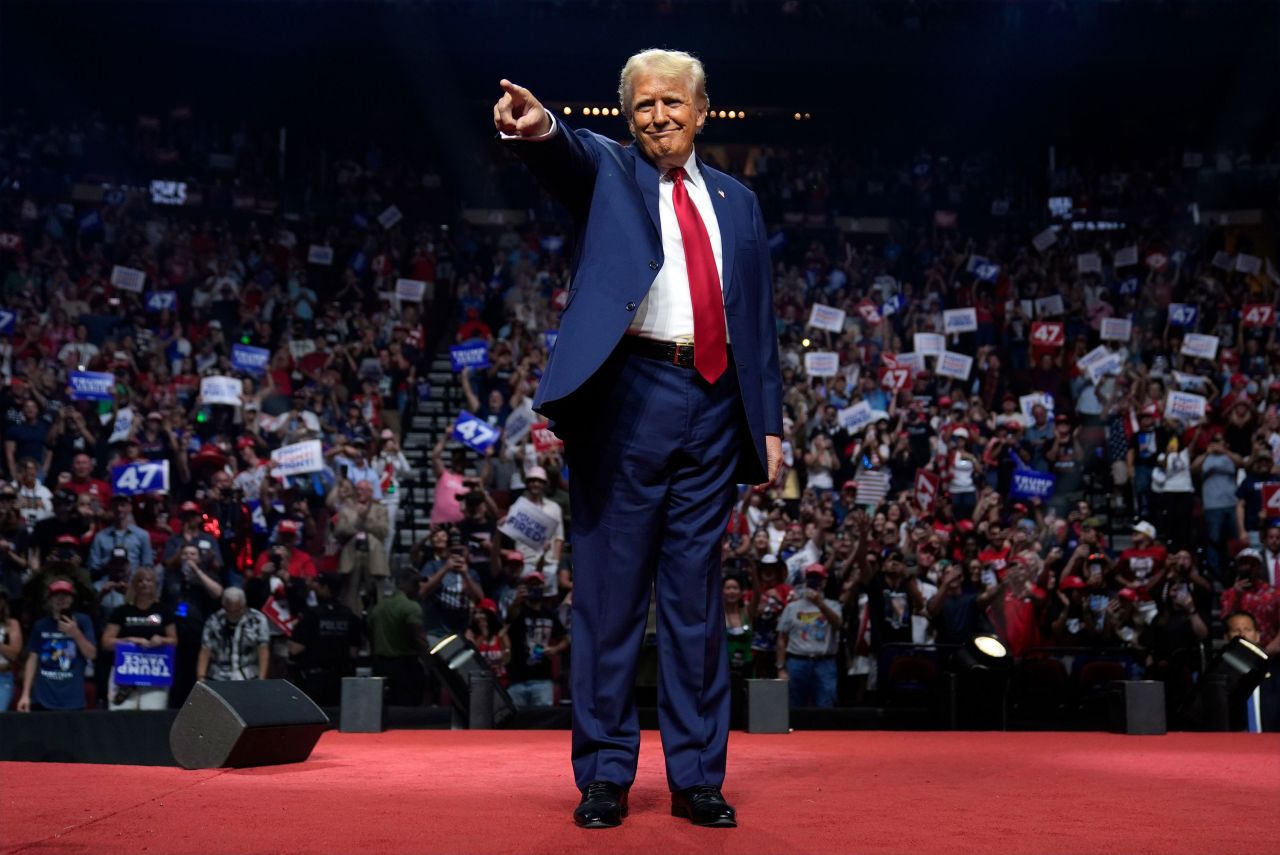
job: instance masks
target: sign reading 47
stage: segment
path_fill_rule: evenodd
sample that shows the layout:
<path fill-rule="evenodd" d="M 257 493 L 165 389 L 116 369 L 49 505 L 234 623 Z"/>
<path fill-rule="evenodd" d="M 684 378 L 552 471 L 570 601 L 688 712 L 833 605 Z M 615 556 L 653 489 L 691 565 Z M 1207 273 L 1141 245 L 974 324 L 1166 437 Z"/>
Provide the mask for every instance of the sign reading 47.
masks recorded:
<path fill-rule="evenodd" d="M 112 467 L 112 489 L 115 494 L 124 495 L 135 495 L 161 491 L 169 492 L 169 461 L 144 461 L 136 463 Z"/>

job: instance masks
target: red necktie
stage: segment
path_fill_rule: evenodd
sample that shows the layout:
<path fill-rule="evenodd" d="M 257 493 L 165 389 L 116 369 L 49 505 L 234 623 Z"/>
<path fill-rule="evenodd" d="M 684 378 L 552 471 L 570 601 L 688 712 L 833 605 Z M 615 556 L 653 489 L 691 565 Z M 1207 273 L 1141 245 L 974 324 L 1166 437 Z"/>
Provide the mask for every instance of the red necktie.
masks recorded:
<path fill-rule="evenodd" d="M 714 383 L 723 373 L 727 366 L 726 326 L 721 285 L 710 240 L 704 224 L 684 185 L 685 171 L 680 167 L 668 173 L 673 181 L 673 203 L 682 239 L 690 288 L 694 326 L 694 358 L 696 371 L 709 383 Z"/>

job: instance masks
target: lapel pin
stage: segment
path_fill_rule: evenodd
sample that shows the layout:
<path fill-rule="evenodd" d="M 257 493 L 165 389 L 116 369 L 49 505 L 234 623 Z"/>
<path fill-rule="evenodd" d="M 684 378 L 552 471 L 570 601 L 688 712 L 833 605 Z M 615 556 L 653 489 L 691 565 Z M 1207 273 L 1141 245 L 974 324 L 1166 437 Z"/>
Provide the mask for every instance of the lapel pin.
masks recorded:
<path fill-rule="evenodd" d="M 721 189 L 720 188 L 717 192 L 721 198 L 725 198 L 725 192 Z"/>

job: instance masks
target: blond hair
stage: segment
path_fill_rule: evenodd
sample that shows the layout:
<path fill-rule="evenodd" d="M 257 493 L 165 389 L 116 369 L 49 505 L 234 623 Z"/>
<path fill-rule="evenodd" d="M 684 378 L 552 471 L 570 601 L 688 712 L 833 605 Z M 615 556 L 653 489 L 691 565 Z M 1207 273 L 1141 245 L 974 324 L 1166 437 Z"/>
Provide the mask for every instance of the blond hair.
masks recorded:
<path fill-rule="evenodd" d="M 682 78 L 687 81 L 703 109 L 709 108 L 709 99 L 707 94 L 705 69 L 699 59 L 687 52 L 653 48 L 635 54 L 628 59 L 621 71 L 618 91 L 622 114 L 630 117 L 633 92 L 633 78 L 638 71 L 648 71 L 662 78 Z"/>
<path fill-rule="evenodd" d="M 160 601 L 159 580 L 158 575 L 153 568 L 145 566 L 137 567 L 129 578 L 125 595 L 125 603 L 136 607 L 138 595 L 137 582 L 145 575 L 149 575 L 156 588 L 154 596 L 156 601 Z"/>

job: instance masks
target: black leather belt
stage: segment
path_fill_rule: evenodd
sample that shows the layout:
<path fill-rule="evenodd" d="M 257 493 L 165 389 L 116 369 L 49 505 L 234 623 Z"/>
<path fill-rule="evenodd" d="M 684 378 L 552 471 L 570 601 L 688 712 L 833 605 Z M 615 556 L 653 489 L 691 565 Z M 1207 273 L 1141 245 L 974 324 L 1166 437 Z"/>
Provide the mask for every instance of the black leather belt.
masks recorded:
<path fill-rule="evenodd" d="M 633 335 L 623 335 L 622 346 L 627 352 L 661 361 L 682 367 L 694 368 L 694 344 L 690 344 L 660 341 Z"/>

